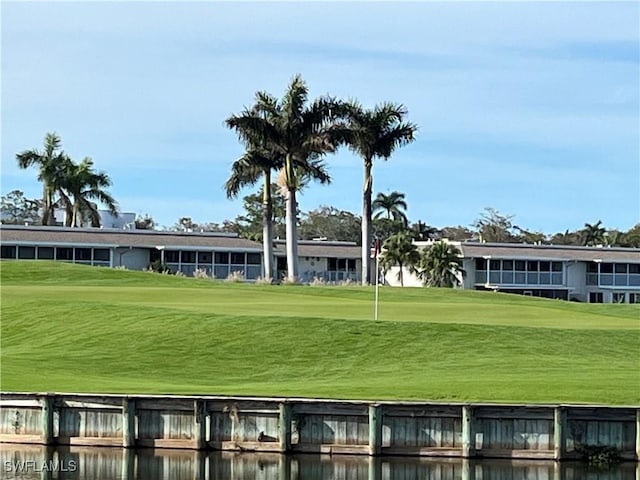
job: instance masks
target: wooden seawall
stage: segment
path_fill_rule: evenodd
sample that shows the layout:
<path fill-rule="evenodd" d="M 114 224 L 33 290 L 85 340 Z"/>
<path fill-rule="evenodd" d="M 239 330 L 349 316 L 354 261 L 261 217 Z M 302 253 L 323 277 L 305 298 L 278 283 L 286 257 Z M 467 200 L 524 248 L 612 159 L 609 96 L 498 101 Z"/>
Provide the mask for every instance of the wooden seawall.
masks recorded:
<path fill-rule="evenodd" d="M 640 407 L 633 406 L 473 404 L 350 401 L 204 396 L 132 396 L 110 395 L 2 393 L 0 397 L 0 442 L 54 445 L 143 447 L 294 453 L 312 453 L 480 458 L 512 458 L 560 460 L 581 458 L 586 448 L 611 448 L 623 459 L 637 461 L 640 457 Z"/>

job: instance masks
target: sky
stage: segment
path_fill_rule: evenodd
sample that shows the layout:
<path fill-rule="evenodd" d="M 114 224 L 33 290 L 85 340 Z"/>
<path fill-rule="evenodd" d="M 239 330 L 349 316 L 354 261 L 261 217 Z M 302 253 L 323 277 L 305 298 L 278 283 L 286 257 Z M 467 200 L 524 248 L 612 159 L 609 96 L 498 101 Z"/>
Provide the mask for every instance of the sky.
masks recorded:
<path fill-rule="evenodd" d="M 435 226 L 471 225 L 488 206 L 497 210 L 525 229 L 550 233 L 577 229 L 601 219 L 605 227 L 627 230 L 640 221 L 640 7 L 639 1 L 499 2 L 206 2 L 31 2 L 1 1 L 1 193 L 21 189 L 29 199 L 41 196 L 36 170 L 17 168 L 16 153 L 41 146 L 46 132 L 58 132 L 66 152 L 77 162 L 88 156 L 113 179 L 110 190 L 124 212 L 151 215 L 159 225 L 171 226 L 182 216 L 198 222 L 221 222 L 243 213 L 241 197 L 258 189 L 245 189 L 238 200 L 227 200 L 223 187 L 233 161 L 243 153 L 243 146 L 223 121 L 253 103 L 255 92 L 262 90 L 281 97 L 292 77 L 299 72 L 307 83 L 311 98 L 328 94 L 344 99 L 356 99 L 369 108 L 383 101 L 403 103 L 408 110 L 407 119 L 420 127 L 414 142 L 374 165 L 374 193 L 405 192 L 409 219 Z M 363 161 L 344 148 L 326 159 L 333 182 L 328 186 L 312 184 L 298 198 L 303 212 L 327 205 L 360 214 Z"/>

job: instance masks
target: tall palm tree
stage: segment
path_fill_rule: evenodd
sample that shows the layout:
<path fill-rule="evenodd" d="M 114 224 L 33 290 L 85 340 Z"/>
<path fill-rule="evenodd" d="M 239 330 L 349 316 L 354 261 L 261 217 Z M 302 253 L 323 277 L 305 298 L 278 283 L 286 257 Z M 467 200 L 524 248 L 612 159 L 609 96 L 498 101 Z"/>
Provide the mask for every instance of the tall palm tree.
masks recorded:
<path fill-rule="evenodd" d="M 104 172 L 95 170 L 93 160 L 87 157 L 78 164 L 72 162 L 68 163 L 65 177 L 61 184 L 62 190 L 67 193 L 65 204 L 71 204 L 71 215 L 66 219 L 69 227 L 80 227 L 83 220 L 89 220 L 92 226 L 100 226 L 100 217 L 97 206 L 92 200 L 96 200 L 104 204 L 112 215 L 117 216 L 118 212 L 117 202 L 105 189 L 112 185 L 110 177 Z"/>
<path fill-rule="evenodd" d="M 371 110 L 366 110 L 356 102 L 351 102 L 347 106 L 349 128 L 344 140 L 351 150 L 360 156 L 364 162 L 364 170 L 362 228 L 362 284 L 369 284 L 370 270 L 370 249 L 372 237 L 371 223 L 372 219 L 372 192 L 373 182 L 372 169 L 374 159 L 379 158 L 386 160 L 390 158 L 395 149 L 413 141 L 417 125 L 403 121 L 408 111 L 403 105 L 386 102 L 376 106 Z"/>
<path fill-rule="evenodd" d="M 255 184 L 262 177 L 264 182 L 262 203 L 263 241 L 263 249 L 264 275 L 266 279 L 273 280 L 273 263 L 274 259 L 273 246 L 273 205 L 271 185 L 271 179 L 272 171 L 283 167 L 282 157 L 273 157 L 257 150 L 248 150 L 245 154 L 233 163 L 231 175 L 225 184 L 226 193 L 228 198 L 236 198 L 242 187 Z"/>
<path fill-rule="evenodd" d="M 286 193 L 286 226 L 287 276 L 289 281 L 296 282 L 298 277 L 297 232 L 297 207 L 296 194 L 301 184 L 298 177 L 303 175 L 323 183 L 330 183 L 330 178 L 321 159 L 325 154 L 336 151 L 338 143 L 338 130 L 333 120 L 336 116 L 340 107 L 339 103 L 328 97 L 321 97 L 308 104 L 308 88 L 300 75 L 296 75 L 292 80 L 283 97 L 279 100 L 265 92 L 257 92 L 256 103 L 252 109 L 230 117 L 226 122 L 228 126 L 236 131 L 243 141 L 251 143 L 264 150 L 271 156 L 283 159 L 282 175 Z"/>
<path fill-rule="evenodd" d="M 438 241 L 433 244 L 422 252 L 419 267 L 419 276 L 425 283 L 425 285 L 435 287 L 454 287 L 460 283 L 459 276 L 464 276 L 465 273 L 462 267 L 462 255 L 459 249 L 455 246 L 449 243 L 442 241 Z"/>
<path fill-rule="evenodd" d="M 383 251 L 381 264 L 386 271 L 391 267 L 396 266 L 400 267 L 397 276 L 402 287 L 404 286 L 403 277 L 404 267 L 411 273 L 417 272 L 416 266 L 421 258 L 417 248 L 413 242 L 411 233 L 405 231 L 393 235 L 386 240 L 383 245 Z"/>
<path fill-rule="evenodd" d="M 42 225 L 49 225 L 53 224 L 55 220 L 54 213 L 56 192 L 59 192 L 59 186 L 64 177 L 64 173 L 70 160 L 61 149 L 62 145 L 60 137 L 55 133 L 46 133 L 44 140 L 44 150 L 40 151 L 36 149 L 26 150 L 16 155 L 17 161 L 20 168 L 24 169 L 34 166 L 39 169 L 38 180 L 42 182 L 43 186 L 42 211 Z"/>
<path fill-rule="evenodd" d="M 387 195 L 381 192 L 377 194 L 376 198 L 372 201 L 372 212 L 376 212 L 374 218 L 379 218 L 386 214 L 386 218 L 402 223 L 403 226 L 407 226 L 408 222 L 405 211 L 408 207 L 405 198 L 405 194 L 395 191 Z"/>
<path fill-rule="evenodd" d="M 584 229 L 582 230 L 581 234 L 583 245 L 588 246 L 592 246 L 601 245 L 606 242 L 606 229 L 600 225 L 602 225 L 602 221 L 600 219 L 594 224 L 585 223 Z"/>

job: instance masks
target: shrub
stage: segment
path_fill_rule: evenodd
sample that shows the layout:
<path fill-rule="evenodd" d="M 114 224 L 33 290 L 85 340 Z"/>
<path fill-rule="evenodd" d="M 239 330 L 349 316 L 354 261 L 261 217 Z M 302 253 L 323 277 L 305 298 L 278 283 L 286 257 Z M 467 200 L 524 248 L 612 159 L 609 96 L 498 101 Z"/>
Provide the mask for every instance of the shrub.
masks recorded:
<path fill-rule="evenodd" d="M 270 277 L 264 277 L 264 278 L 260 276 L 256 279 L 255 283 L 261 285 L 269 285 L 273 284 L 273 279 Z"/>
<path fill-rule="evenodd" d="M 153 262 L 152 262 L 149 267 L 149 271 L 150 271 L 158 273 L 167 273 L 167 274 L 171 273 L 171 269 L 165 264 L 160 261 L 161 260 L 157 260 Z"/>
<path fill-rule="evenodd" d="M 326 280 L 322 277 L 314 276 L 314 277 L 310 283 L 311 286 L 323 286 L 327 284 Z"/>
<path fill-rule="evenodd" d="M 353 286 L 357 285 L 357 282 L 349 278 L 346 279 L 339 282 L 338 283 L 339 286 Z"/>
<path fill-rule="evenodd" d="M 233 271 L 227 276 L 225 280 L 226 282 L 235 283 L 243 282 L 245 280 L 243 271 Z"/>
<path fill-rule="evenodd" d="M 207 273 L 206 269 L 197 268 L 193 273 L 193 275 L 195 278 L 202 279 L 206 279 L 210 278 L 208 274 Z"/>

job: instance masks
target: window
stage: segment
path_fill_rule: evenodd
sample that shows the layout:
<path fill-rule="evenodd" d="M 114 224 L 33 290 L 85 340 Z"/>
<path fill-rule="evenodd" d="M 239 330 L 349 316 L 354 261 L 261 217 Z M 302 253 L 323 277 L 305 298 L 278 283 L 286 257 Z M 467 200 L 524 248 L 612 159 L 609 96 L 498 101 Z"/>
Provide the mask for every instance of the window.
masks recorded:
<path fill-rule="evenodd" d="M 18 258 L 23 259 L 35 259 L 35 247 L 20 246 L 18 250 Z"/>
<path fill-rule="evenodd" d="M 232 252 L 231 255 L 231 264 L 240 265 L 244 265 L 245 263 L 245 254 L 243 251 L 242 253 L 238 252 Z"/>
<path fill-rule="evenodd" d="M 486 266 L 487 264 L 486 259 L 482 258 L 476 258 L 475 261 L 475 266 L 476 270 L 486 270 Z"/>
<path fill-rule="evenodd" d="M 502 263 L 502 269 L 508 271 L 513 270 L 513 263 L 515 263 L 511 260 L 504 260 Z"/>
<path fill-rule="evenodd" d="M 591 292 L 589 295 L 589 303 L 603 303 L 603 293 L 601 292 Z"/>
<path fill-rule="evenodd" d="M 562 272 L 562 262 L 552 262 L 552 271 L 555 272 Z"/>
<path fill-rule="evenodd" d="M 626 298 L 626 294 L 624 293 L 613 293 L 613 295 L 612 299 L 613 303 L 625 303 Z"/>
<path fill-rule="evenodd" d="M 182 263 L 196 263 L 196 252 L 192 251 L 181 251 L 181 259 Z"/>
<path fill-rule="evenodd" d="M 197 260 L 199 264 L 211 264 L 212 260 L 213 257 L 211 252 L 198 252 L 197 255 Z"/>
<path fill-rule="evenodd" d="M 338 269 L 339 271 L 343 271 L 346 270 L 346 259 L 338 259 Z"/>
<path fill-rule="evenodd" d="M 216 252 L 214 257 L 215 259 L 215 263 L 218 264 L 225 264 L 225 265 L 229 263 L 229 253 L 227 252 Z"/>
<path fill-rule="evenodd" d="M 640 272 L 640 264 L 630 264 L 628 265 L 629 269 L 629 273 L 632 274 L 639 274 Z"/>
<path fill-rule="evenodd" d="M 500 260 L 492 260 L 488 263 L 490 263 L 490 270 L 494 271 L 499 270 L 500 270 Z"/>
<path fill-rule="evenodd" d="M 56 249 L 56 259 L 59 260 L 73 260 L 73 248 L 65 248 L 59 247 L 57 248 Z"/>
<path fill-rule="evenodd" d="M 588 264 L 587 268 L 587 272 L 592 273 L 597 273 L 598 271 L 597 263 L 596 262 L 592 262 Z"/>
<path fill-rule="evenodd" d="M 94 249 L 94 260 L 97 261 L 110 261 L 110 253 L 109 249 L 100 249 L 96 248 L 98 249 Z M 157 250 L 152 250 L 152 252 L 157 252 Z"/>
<path fill-rule="evenodd" d="M 328 265 L 327 269 L 330 271 L 336 271 L 337 269 L 337 259 L 335 258 L 328 258 Z"/>
<path fill-rule="evenodd" d="M 515 261 L 515 270 L 518 271 L 525 271 L 526 263 L 523 261 Z"/>
<path fill-rule="evenodd" d="M 537 272 L 538 270 L 538 262 L 536 261 L 528 261 L 527 264 L 527 270 L 530 272 Z"/>
<path fill-rule="evenodd" d="M 613 264 L 611 263 L 602 263 L 600 268 L 600 272 L 603 273 L 613 273 Z"/>
<path fill-rule="evenodd" d="M 627 272 L 627 264 L 615 264 L 614 266 L 616 275 L 617 274 L 626 274 Z"/>
<path fill-rule="evenodd" d="M 91 249 L 89 248 L 76 248 L 75 251 L 75 260 L 78 261 L 91 261 Z"/>
<path fill-rule="evenodd" d="M 37 256 L 38 259 L 53 260 L 54 258 L 54 248 L 52 247 L 38 247 Z"/>
<path fill-rule="evenodd" d="M 260 265 L 261 263 L 261 254 L 257 253 L 247 253 L 247 264 L 252 265 Z"/>
<path fill-rule="evenodd" d="M 356 260 L 354 259 L 348 259 L 347 262 L 347 270 L 351 272 L 354 272 L 356 269 Z"/>
<path fill-rule="evenodd" d="M 551 267 L 550 262 L 548 261 L 541 261 L 540 263 L 539 261 L 540 271 L 545 272 L 549 272 Z"/>
<path fill-rule="evenodd" d="M 170 263 L 178 263 L 179 261 L 179 256 L 180 252 L 179 251 L 167 250 L 165 253 L 165 262 Z"/>
<path fill-rule="evenodd" d="M 14 246 L 2 246 L 1 249 L 1 258 L 14 259 L 16 258 L 16 247 Z"/>

